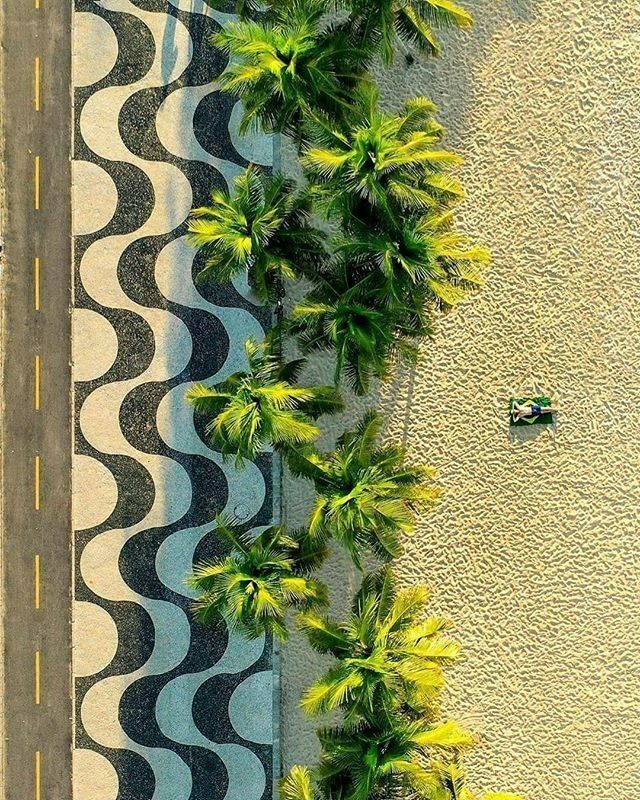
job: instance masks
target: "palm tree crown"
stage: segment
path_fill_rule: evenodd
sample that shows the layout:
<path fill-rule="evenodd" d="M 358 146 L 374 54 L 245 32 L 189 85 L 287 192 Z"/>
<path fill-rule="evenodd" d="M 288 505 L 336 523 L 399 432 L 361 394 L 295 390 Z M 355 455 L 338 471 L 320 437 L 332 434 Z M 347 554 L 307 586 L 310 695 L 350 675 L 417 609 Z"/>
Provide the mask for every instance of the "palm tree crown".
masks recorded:
<path fill-rule="evenodd" d="M 471 15 L 462 7 L 451 0 L 334 0 L 334 7 L 346 9 L 352 12 L 346 25 L 357 34 L 360 41 L 371 44 L 373 50 L 380 50 L 386 64 L 393 60 L 393 48 L 397 37 L 431 55 L 439 55 L 440 49 L 435 30 L 453 28 L 470 28 L 473 23 Z M 285 7 L 290 0 L 267 0 L 263 4 L 253 0 L 235 0 L 235 12 L 244 20 L 251 19 L 266 6 L 272 14 L 274 9 Z"/>
<path fill-rule="evenodd" d="M 443 685 L 442 667 L 454 661 L 459 655 L 459 646 L 443 633 L 451 626 L 447 620 L 435 617 L 424 619 L 424 612 L 429 594 L 423 586 L 397 591 L 391 571 L 387 566 L 378 571 L 367 575 L 354 599 L 351 613 L 345 621 L 340 623 L 311 612 L 304 613 L 299 619 L 300 627 L 306 634 L 312 647 L 322 653 L 331 653 L 339 662 L 304 692 L 301 705 L 310 714 L 322 713 L 340 708 L 346 712 L 346 722 L 356 722 L 360 717 L 372 722 L 405 706 L 416 712 L 424 712 L 432 707 L 435 694 Z"/>
<path fill-rule="evenodd" d="M 197 565 L 187 583 L 199 592 L 199 596 L 192 606 L 197 618 L 204 624 L 223 617 L 231 630 L 237 631 L 250 638 L 255 638 L 265 633 L 274 635 L 283 640 L 287 638 L 285 617 L 289 607 L 309 608 L 315 605 L 327 605 L 326 586 L 308 576 L 310 570 L 319 567 L 327 552 L 316 544 L 310 545 L 310 539 L 302 532 L 294 532 L 288 536 L 282 527 L 270 527 L 253 539 L 249 534 L 240 535 L 221 519 L 216 531 L 228 540 L 233 549 L 227 557 Z"/>
<path fill-rule="evenodd" d="M 364 416 L 355 430 L 341 435 L 334 451 L 325 456 L 311 447 L 287 451 L 288 463 L 293 473 L 313 480 L 317 494 L 309 524 L 310 534 L 321 539 L 332 535 L 345 546 L 356 565 L 360 566 L 360 550 L 368 547 L 378 556 L 386 560 L 402 552 L 397 533 L 411 531 L 413 527 L 413 511 L 419 506 L 434 502 L 439 493 L 436 487 L 424 483 L 434 476 L 433 470 L 420 466 L 404 466 L 406 449 L 396 446 L 380 447 L 375 443 L 381 427 L 381 416 L 371 411 Z"/>
<path fill-rule="evenodd" d="M 351 10 L 352 16 L 349 24 L 359 32 L 363 40 L 375 43 L 381 51 L 385 62 L 390 63 L 393 58 L 393 49 L 396 37 L 417 47 L 422 51 L 437 56 L 440 50 L 435 31 L 439 28 L 449 28 L 453 27 L 468 28 L 473 24 L 471 15 L 452 0 L 339 0 L 339 5 L 345 6 Z"/>
<path fill-rule="evenodd" d="M 332 350 L 336 353 L 335 382 L 338 386 L 342 375 L 358 396 L 366 393 L 373 378 L 383 379 L 389 376 L 391 363 L 399 356 L 411 363 L 417 363 L 418 351 L 413 339 L 430 335 L 431 329 L 417 290 L 405 298 L 391 295 L 384 276 L 373 271 L 377 264 L 372 264 L 368 273 L 362 264 L 337 259 L 318 268 L 311 279 L 313 287 L 303 300 L 294 307 L 287 321 L 290 332 L 297 336 L 303 352 Z"/>
<path fill-rule="evenodd" d="M 359 228 L 338 247 L 345 259 L 358 264 L 358 271 L 361 275 L 373 270 L 381 272 L 387 305 L 398 303 L 418 309 L 428 307 L 439 309 L 451 307 L 464 300 L 483 284 L 483 270 L 490 260 L 489 252 L 485 248 L 473 244 L 468 237 L 453 228 L 453 213 L 449 211 L 441 214 L 431 214 L 407 219 L 387 229 L 375 230 Z"/>
<path fill-rule="evenodd" d="M 396 222 L 396 217 L 410 210 L 424 211 L 461 192 L 459 185 L 443 173 L 446 168 L 461 162 L 459 157 L 439 147 L 443 135 L 442 127 L 432 118 L 436 107 L 423 96 L 409 101 L 399 113 L 391 114 L 379 109 L 379 93 L 374 87 L 364 86 L 357 92 L 355 104 L 350 114 L 348 127 L 339 127 L 317 116 L 307 124 L 310 145 L 305 147 L 301 160 L 316 184 L 316 193 L 330 215 L 339 214 L 345 230 L 351 230 L 354 224 L 369 225 L 378 220 Z"/>
<path fill-rule="evenodd" d="M 268 446 L 283 449 L 311 443 L 319 434 L 318 428 L 311 420 L 325 413 L 334 413 L 342 408 L 342 401 L 333 386 L 301 387 L 292 385 L 304 364 L 304 360 L 297 360 L 283 365 L 273 351 L 273 337 L 279 335 L 275 332 L 265 342 L 258 344 L 249 339 L 245 346 L 248 362 L 248 370 L 234 373 L 224 381 L 212 387 L 196 384 L 186 394 L 197 412 L 213 417 L 205 429 L 214 443 L 224 455 L 235 454 L 239 466 L 245 459 L 253 459 Z"/>
<path fill-rule="evenodd" d="M 398 717 L 385 720 L 383 724 L 370 724 L 323 729 L 318 733 L 322 746 L 322 755 L 318 771 L 319 784 L 332 800 L 367 800 L 392 796 L 398 791 L 403 795 L 416 792 L 424 797 L 433 797 L 450 798 L 444 791 L 438 770 L 427 765 L 438 750 L 453 753 L 473 744 L 473 737 L 455 721 L 437 722 L 427 720 L 409 721 Z"/>
<path fill-rule="evenodd" d="M 296 192 L 294 184 L 280 175 L 266 176 L 251 165 L 235 179 L 232 194 L 214 190 L 210 205 L 194 209 L 188 223 L 190 241 L 207 255 L 205 266 L 198 275 L 198 280 L 213 279 L 221 283 L 230 281 L 235 275 L 248 272 L 249 282 L 259 298 L 265 301 L 275 299 L 279 292 L 282 281 L 296 278 L 322 255 L 323 249 L 319 233 L 307 225 L 311 202 L 308 194 Z"/>
<path fill-rule="evenodd" d="M 431 762 L 428 769 L 418 767 L 417 771 L 413 763 L 402 762 L 401 766 L 406 770 L 406 774 L 402 772 L 388 774 L 384 783 L 385 787 L 382 792 L 373 791 L 370 797 L 376 800 L 381 796 L 386 799 L 406 796 L 431 800 L 477 800 L 477 796 L 466 786 L 466 776 L 461 766 L 454 761 L 445 761 L 439 759 Z M 318 784 L 316 774 L 306 767 L 295 765 L 280 783 L 280 795 L 283 800 L 339 800 L 345 793 L 331 795 Z M 483 800 L 524 800 L 521 796 L 510 793 L 490 792 L 483 795 Z M 354 759 L 358 758 L 357 750 L 353 755 Z M 411 781 L 412 771 L 415 775 Z"/>
<path fill-rule="evenodd" d="M 349 29 L 326 28 L 322 20 L 327 10 L 326 0 L 289 0 L 271 6 L 264 21 L 229 23 L 213 37 L 214 44 L 233 57 L 221 80 L 222 87 L 244 101 L 245 110 L 240 132 L 261 125 L 264 130 L 298 135 L 301 120 L 312 111 L 321 110 L 332 118 L 341 117 L 349 105 L 350 95 L 363 74 L 369 50 L 355 40 Z"/>

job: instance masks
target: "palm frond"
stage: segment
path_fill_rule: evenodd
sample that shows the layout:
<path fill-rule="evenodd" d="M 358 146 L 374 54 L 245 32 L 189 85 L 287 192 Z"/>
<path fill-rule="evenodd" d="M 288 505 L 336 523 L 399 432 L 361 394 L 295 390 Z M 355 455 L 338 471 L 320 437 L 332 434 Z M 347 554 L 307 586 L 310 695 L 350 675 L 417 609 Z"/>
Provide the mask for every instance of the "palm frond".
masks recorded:
<path fill-rule="evenodd" d="M 249 283 L 262 300 L 274 300 L 283 281 L 294 280 L 325 257 L 320 234 L 310 226 L 308 218 L 309 201 L 308 192 L 298 192 L 293 182 L 279 175 L 268 176 L 251 165 L 234 180 L 232 193 L 212 192 L 211 205 L 194 209 L 188 221 L 188 239 L 195 248 L 204 252 L 207 256 L 205 265 L 195 278 L 200 282 L 211 279 L 221 283 L 230 281 L 235 275 L 248 273 Z M 246 75 L 234 74 L 227 81 L 248 79 Z M 224 35 L 236 36 L 233 28 Z M 247 24 L 237 23 L 243 31 Z M 244 34 L 250 36 L 251 26 Z"/>
<path fill-rule="evenodd" d="M 348 652 L 350 646 L 350 642 L 348 637 L 341 627 L 326 617 L 321 617 L 314 613 L 309 612 L 298 615 L 298 625 L 300 629 L 307 637 L 312 647 L 320 653 L 330 653 L 336 656 L 342 655 Z"/>
<path fill-rule="evenodd" d="M 281 639 L 287 639 L 285 617 L 289 608 L 307 609 L 326 605 L 327 599 L 326 587 L 321 582 L 304 576 L 304 555 L 301 568 L 298 562 L 301 552 L 302 531 L 289 536 L 283 528 L 278 526 L 269 527 L 255 537 L 241 533 L 224 519 L 219 518 L 217 532 L 231 543 L 233 549 L 229 555 L 195 565 L 186 582 L 199 594 L 191 606 L 196 618 L 205 623 L 212 623 L 223 618 L 230 628 L 249 638 L 255 638 L 267 632 Z"/>
<path fill-rule="evenodd" d="M 412 740 L 421 747 L 463 748 L 473 745 L 474 741 L 473 736 L 455 721 L 448 721 L 437 725 L 429 730 L 418 732 L 412 736 Z"/>
<path fill-rule="evenodd" d="M 363 680 L 362 676 L 356 672 L 350 670 L 339 664 L 310 686 L 304 691 L 300 703 L 301 708 L 307 713 L 313 715 L 321 714 L 343 706 L 348 703 L 358 689 L 362 686 Z"/>
<path fill-rule="evenodd" d="M 196 412 L 210 417 L 205 429 L 223 454 L 235 454 L 240 467 L 245 459 L 253 459 L 268 445 L 282 450 L 312 443 L 320 433 L 312 419 L 324 413 L 333 413 L 342 408 L 341 398 L 333 387 L 308 387 L 291 385 L 283 376 L 298 374 L 300 362 L 282 366 L 274 352 L 278 339 L 272 335 L 260 343 L 248 339 L 245 346 L 248 365 L 248 371 L 235 373 L 217 386 L 207 387 L 197 384 L 189 390 L 187 398 L 194 405 Z"/>
<path fill-rule="evenodd" d="M 388 64 L 392 61 L 397 37 L 432 55 L 438 55 L 440 51 L 436 31 L 453 27 L 466 28 L 472 26 L 472 19 L 468 12 L 451 0 L 388 0 L 384 2 L 373 0 L 344 0 L 343 4 L 352 10 L 351 23 L 358 32 L 362 39 L 372 44 L 381 54 L 384 62 Z"/>
<path fill-rule="evenodd" d="M 292 767 L 288 774 L 281 780 L 279 785 L 281 800 L 315 800 L 315 795 L 310 769 L 297 765 Z"/>

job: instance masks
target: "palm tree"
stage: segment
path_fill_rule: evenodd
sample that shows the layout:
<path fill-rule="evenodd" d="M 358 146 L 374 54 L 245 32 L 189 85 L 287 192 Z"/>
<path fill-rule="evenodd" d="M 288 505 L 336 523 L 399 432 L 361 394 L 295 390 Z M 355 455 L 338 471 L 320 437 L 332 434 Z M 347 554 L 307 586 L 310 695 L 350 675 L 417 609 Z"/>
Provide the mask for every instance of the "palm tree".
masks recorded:
<path fill-rule="evenodd" d="M 277 299 L 284 280 L 293 280 L 321 259 L 324 253 L 320 234 L 308 225 L 311 204 L 309 194 L 296 192 L 294 183 L 280 175 L 268 176 L 250 166 L 234 180 L 232 195 L 217 190 L 212 193 L 210 205 L 194 209 L 188 222 L 189 238 L 193 245 L 206 253 L 208 259 L 196 278 L 201 281 L 213 279 L 220 283 L 228 282 L 236 275 L 248 272 L 249 282 L 259 298 L 265 301 Z"/>
<path fill-rule="evenodd" d="M 466 784 L 466 778 L 465 771 L 459 763 L 454 762 L 444 763 L 437 761 L 432 763 L 432 767 L 437 774 L 443 788 L 446 793 L 444 796 L 445 800 L 476 800 L 476 795 L 470 791 Z M 499 792 L 490 792 L 483 795 L 483 800 L 523 800 L 522 796 L 511 793 Z"/>
<path fill-rule="evenodd" d="M 224 455 L 236 455 L 238 467 L 242 465 L 244 459 L 254 459 L 268 445 L 280 450 L 312 443 L 319 434 L 319 430 L 311 420 L 325 413 L 334 413 L 342 409 L 342 402 L 335 388 L 330 386 L 302 387 L 292 385 L 304 364 L 302 359 L 283 365 L 274 353 L 274 339 L 279 333 L 275 331 L 262 344 L 250 340 L 246 342 L 245 349 L 248 361 L 248 370 L 236 372 L 220 383 L 211 387 L 196 383 L 187 393 L 187 400 L 194 405 L 195 411 L 213 417 L 205 428 L 213 442 Z"/>
<path fill-rule="evenodd" d="M 448 621 L 437 617 L 423 618 L 429 592 L 421 586 L 398 591 L 390 568 L 384 568 L 365 577 L 352 605 L 351 613 L 344 622 L 337 622 L 313 612 L 305 612 L 299 618 L 299 625 L 316 651 L 334 656 L 339 662 L 304 692 L 300 706 L 307 712 L 313 714 L 324 713 L 339 708 L 345 711 L 346 723 L 356 723 L 360 717 L 373 722 L 406 706 L 414 712 L 425 712 L 432 708 L 435 696 L 444 683 L 442 667 L 453 662 L 459 656 L 459 645 L 443 634 L 451 625 Z"/>
<path fill-rule="evenodd" d="M 439 28 L 469 28 L 473 23 L 471 15 L 452 0 L 339 0 L 338 5 L 349 8 L 352 13 L 348 24 L 355 29 L 363 40 L 377 44 L 386 63 L 392 62 L 394 44 L 397 37 L 406 42 L 431 55 L 439 55 L 440 50 L 435 30 Z"/>
<path fill-rule="evenodd" d="M 280 781 L 280 800 L 342 800 L 346 796 L 339 785 L 335 794 L 331 794 L 325 782 L 319 786 L 317 770 L 313 771 L 307 767 L 295 765 L 285 777 Z M 426 800 L 452 800 L 450 795 L 444 793 L 440 794 L 434 790 L 439 789 L 434 775 L 433 786 L 429 786 L 430 792 L 421 794 L 417 793 L 414 789 L 402 775 L 390 776 L 385 783 L 385 795 L 377 793 L 374 789 L 369 796 L 373 800 L 382 800 L 382 798 L 401 798 L 406 796 L 418 798 L 422 797 Z M 358 751 L 354 755 L 354 760 L 359 760 L 361 755 Z M 420 788 L 424 789 L 424 780 Z"/>
<path fill-rule="evenodd" d="M 313 771 L 307 767 L 295 765 L 285 777 L 280 781 L 280 800 L 344 800 L 347 796 L 339 785 L 332 792 L 325 784 L 319 785 L 318 781 L 317 770 Z M 451 795 L 444 793 L 440 794 L 435 791 L 436 786 L 429 786 L 429 793 L 418 793 L 412 785 L 401 775 L 389 776 L 384 787 L 384 794 L 372 790 L 368 797 L 372 800 L 380 800 L 388 798 L 401 798 L 406 796 L 431 800 L 452 800 Z M 361 753 L 354 753 L 354 760 L 360 760 Z"/>
<path fill-rule="evenodd" d="M 360 264 L 360 272 L 372 269 L 382 272 L 384 283 L 384 296 L 400 303 L 428 304 L 439 309 L 453 306 L 467 298 L 470 292 L 478 289 L 483 283 L 482 270 L 489 263 L 490 255 L 486 249 L 472 244 L 468 237 L 453 229 L 453 213 L 451 211 L 441 214 L 431 214 L 404 221 L 392 228 L 374 231 L 362 227 L 356 230 L 338 246 L 339 251 L 345 259 Z"/>
<path fill-rule="evenodd" d="M 347 127 L 340 127 L 317 115 L 307 123 L 309 145 L 305 146 L 301 160 L 315 184 L 315 193 L 323 203 L 329 215 L 339 215 L 346 230 L 350 230 L 356 225 L 398 224 L 396 218 L 409 212 L 424 213 L 425 209 L 432 209 L 460 194 L 461 190 L 457 182 L 442 173 L 448 168 L 461 162 L 459 157 L 439 147 L 443 133 L 442 127 L 434 120 L 435 105 L 423 96 L 409 101 L 400 112 L 392 114 L 379 110 L 379 91 L 374 87 L 365 85 L 357 92 Z"/>
<path fill-rule="evenodd" d="M 367 394 L 372 378 L 384 379 L 388 377 L 392 363 L 399 357 L 410 363 L 416 363 L 418 354 L 414 339 L 430 335 L 431 329 L 417 292 L 393 302 L 384 281 L 372 272 L 366 273 L 359 264 L 342 260 L 334 260 L 316 271 L 312 279 L 313 287 L 303 300 L 294 307 L 287 321 L 288 330 L 297 336 L 303 352 L 330 350 L 336 353 L 335 384 L 339 384 L 342 374 L 357 395 Z"/>
<path fill-rule="evenodd" d="M 287 454 L 288 464 L 293 473 L 307 478 L 313 481 L 317 494 L 309 522 L 310 535 L 320 540 L 333 536 L 347 549 L 356 565 L 360 569 L 362 548 L 369 548 L 379 557 L 386 560 L 401 553 L 398 532 L 409 533 L 413 527 L 413 513 L 416 508 L 434 502 L 439 493 L 437 488 L 424 482 L 435 474 L 429 467 L 404 465 L 406 449 L 398 446 L 379 447 L 376 442 L 381 426 L 381 416 L 370 410 L 364 416 L 354 431 L 344 433 L 338 440 L 335 451 L 325 455 L 311 447 L 289 450 Z"/>
<path fill-rule="evenodd" d="M 369 724 L 322 729 L 318 733 L 322 747 L 322 755 L 318 770 L 319 785 L 332 800 L 365 800 L 416 792 L 424 797 L 451 797 L 444 793 L 439 773 L 428 766 L 428 759 L 439 751 L 454 753 L 473 744 L 473 736 L 454 721 L 438 722 L 427 720 L 409 721 L 399 717 L 385 720 L 383 724 Z"/>
<path fill-rule="evenodd" d="M 305 609 L 319 605 L 326 605 L 327 597 L 326 587 L 320 582 L 309 577 L 309 572 L 318 567 L 326 555 L 324 548 L 312 543 L 304 532 L 296 531 L 288 535 L 282 527 L 269 527 L 254 539 L 247 533 L 240 535 L 224 520 L 220 520 L 216 531 L 232 545 L 232 551 L 228 556 L 197 565 L 187 582 L 200 594 L 192 606 L 198 621 L 209 623 L 219 618 L 225 619 L 231 631 L 237 631 L 249 638 L 255 638 L 265 633 L 274 635 L 282 640 L 287 638 L 285 619 L 287 611 L 293 606 Z"/>
<path fill-rule="evenodd" d="M 356 85 L 364 76 L 364 65 L 369 55 L 368 47 L 356 40 L 348 28 L 325 27 L 323 19 L 327 9 L 325 0 L 290 0 L 271 5 L 264 22 L 245 22 L 229 23 L 213 37 L 213 43 L 233 58 L 221 79 L 222 87 L 243 101 L 245 109 L 241 127 L 241 133 L 259 125 L 266 131 L 284 132 L 297 137 L 301 120 L 312 111 L 321 110 L 333 119 L 342 117 L 350 105 L 349 99 Z"/>
<path fill-rule="evenodd" d="M 409 797 L 422 798 L 426 800 L 476 800 L 476 795 L 470 791 L 466 784 L 464 770 L 455 761 L 445 762 L 437 760 L 431 762 L 428 770 L 422 770 L 415 778 L 408 794 Z M 330 800 L 318 785 L 315 774 L 306 767 L 295 765 L 280 783 L 280 795 L 282 800 Z M 389 798 L 406 796 L 407 786 L 410 782 L 401 773 L 395 776 L 389 774 L 385 782 L 386 792 L 382 797 Z M 521 796 L 510 793 L 490 792 L 483 795 L 483 800 L 524 800 Z M 371 795 L 372 800 L 378 800 L 379 794 L 374 791 Z M 418 784 L 417 792 L 414 786 Z"/>

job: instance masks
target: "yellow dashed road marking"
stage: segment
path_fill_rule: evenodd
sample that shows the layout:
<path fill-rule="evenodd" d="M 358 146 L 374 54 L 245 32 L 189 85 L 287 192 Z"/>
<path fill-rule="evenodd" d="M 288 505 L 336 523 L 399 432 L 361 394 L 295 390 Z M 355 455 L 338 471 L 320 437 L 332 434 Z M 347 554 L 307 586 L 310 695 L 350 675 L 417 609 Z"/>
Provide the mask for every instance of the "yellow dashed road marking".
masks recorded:
<path fill-rule="evenodd" d="M 34 204 L 35 210 L 40 210 L 40 156 L 35 156 L 34 167 Z"/>
<path fill-rule="evenodd" d="M 40 473 L 41 471 L 40 456 L 35 456 L 34 465 L 34 498 L 35 510 L 40 510 Z"/>
<path fill-rule="evenodd" d="M 36 354 L 35 358 L 34 371 L 34 407 L 36 411 L 40 411 L 40 379 L 41 381 L 40 372 L 40 356 Z"/>
<path fill-rule="evenodd" d="M 36 651 L 35 654 L 35 704 L 40 706 L 41 681 L 40 674 L 41 662 L 40 651 Z"/>
<path fill-rule="evenodd" d="M 35 800 L 41 800 L 41 755 L 40 751 L 36 751 L 35 756 Z"/>
<path fill-rule="evenodd" d="M 40 311 L 40 258 L 35 256 L 34 263 L 34 307 L 36 311 Z"/>
<path fill-rule="evenodd" d="M 36 609 L 40 609 L 40 555 L 36 553 L 34 564 L 34 593 L 35 595 L 34 600 Z"/>
<path fill-rule="evenodd" d="M 41 81 L 40 58 L 36 57 L 34 60 L 34 104 L 36 112 L 40 111 L 40 103 Z"/>

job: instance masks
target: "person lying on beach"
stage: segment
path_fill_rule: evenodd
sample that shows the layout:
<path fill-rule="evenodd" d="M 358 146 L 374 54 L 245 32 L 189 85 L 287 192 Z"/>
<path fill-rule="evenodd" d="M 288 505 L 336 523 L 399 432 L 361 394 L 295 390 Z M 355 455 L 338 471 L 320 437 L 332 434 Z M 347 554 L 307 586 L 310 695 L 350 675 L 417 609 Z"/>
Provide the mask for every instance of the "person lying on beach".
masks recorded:
<path fill-rule="evenodd" d="M 514 422 L 518 421 L 521 419 L 540 416 L 544 414 L 554 413 L 557 409 L 553 406 L 543 406 L 534 404 L 530 405 L 522 405 L 515 403 L 511 411 L 511 415 Z"/>

